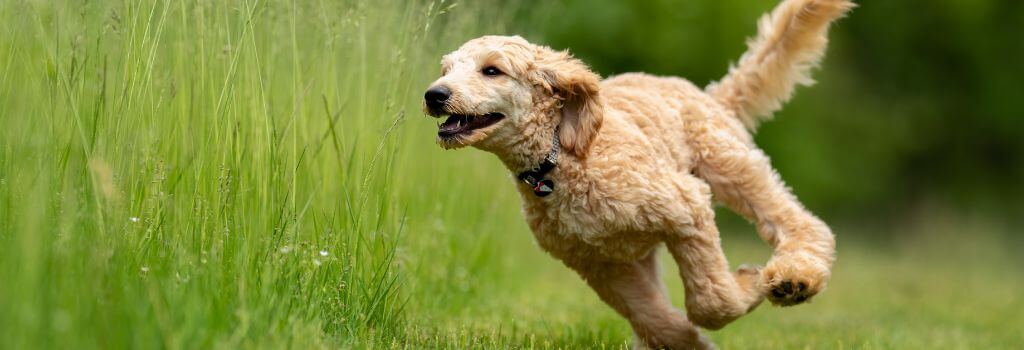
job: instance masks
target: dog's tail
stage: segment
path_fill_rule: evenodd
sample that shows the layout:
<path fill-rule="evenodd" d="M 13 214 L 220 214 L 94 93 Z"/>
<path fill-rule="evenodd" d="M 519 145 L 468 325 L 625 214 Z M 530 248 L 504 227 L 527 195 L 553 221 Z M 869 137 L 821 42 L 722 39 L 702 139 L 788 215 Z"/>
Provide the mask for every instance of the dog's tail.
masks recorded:
<path fill-rule="evenodd" d="M 751 130 L 755 130 L 760 121 L 770 119 L 773 113 L 781 108 L 783 103 L 789 101 L 796 85 L 809 85 L 814 83 L 809 74 L 811 69 L 817 66 L 824 54 L 827 43 L 827 33 L 830 23 L 843 16 L 856 5 L 849 0 L 785 0 L 770 13 L 763 16 L 758 23 L 758 36 L 748 41 L 748 50 L 741 58 L 738 65 L 731 67 L 729 74 L 720 81 L 707 87 L 707 91 L 717 100 L 732 110 L 741 121 Z"/>

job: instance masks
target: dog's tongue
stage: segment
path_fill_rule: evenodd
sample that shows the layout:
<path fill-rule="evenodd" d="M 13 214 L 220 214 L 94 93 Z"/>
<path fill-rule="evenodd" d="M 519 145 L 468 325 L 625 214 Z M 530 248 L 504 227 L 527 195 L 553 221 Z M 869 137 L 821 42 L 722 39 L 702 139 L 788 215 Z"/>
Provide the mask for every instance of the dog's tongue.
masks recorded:
<path fill-rule="evenodd" d="M 452 115 L 447 118 L 439 127 L 439 133 L 456 133 L 463 129 L 468 123 L 468 117 L 460 115 Z"/>

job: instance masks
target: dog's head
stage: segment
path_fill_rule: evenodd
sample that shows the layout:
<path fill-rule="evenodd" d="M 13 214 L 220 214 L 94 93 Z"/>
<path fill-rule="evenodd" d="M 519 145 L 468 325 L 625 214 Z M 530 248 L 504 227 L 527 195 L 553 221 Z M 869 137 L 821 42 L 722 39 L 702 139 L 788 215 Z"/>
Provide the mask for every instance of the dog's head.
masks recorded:
<path fill-rule="evenodd" d="M 442 76 L 431 84 L 424 97 L 425 113 L 437 118 L 447 117 L 439 126 L 437 141 L 443 148 L 457 148 L 470 145 L 486 150 L 500 152 L 514 152 L 511 148 L 536 142 L 535 137 L 550 137 L 557 128 L 563 149 L 583 158 L 602 123 L 603 108 L 599 96 L 600 77 L 568 53 L 532 44 L 520 37 L 485 36 L 468 42 L 442 59 Z"/>

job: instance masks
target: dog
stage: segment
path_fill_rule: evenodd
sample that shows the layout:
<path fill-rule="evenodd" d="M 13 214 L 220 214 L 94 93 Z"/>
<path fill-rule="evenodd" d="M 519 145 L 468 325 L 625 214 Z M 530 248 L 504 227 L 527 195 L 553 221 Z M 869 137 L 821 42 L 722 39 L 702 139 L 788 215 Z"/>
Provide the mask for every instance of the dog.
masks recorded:
<path fill-rule="evenodd" d="M 631 73 L 603 79 L 570 53 L 532 44 L 518 36 L 486 36 L 471 40 L 441 59 L 442 74 L 424 94 L 424 110 L 430 117 L 446 118 L 439 126 L 436 142 L 446 150 L 469 146 L 495 154 L 514 175 L 528 224 L 541 248 L 579 274 L 601 299 L 630 322 L 638 348 L 706 349 L 715 347 L 696 327 L 717 330 L 757 307 L 765 298 L 781 307 L 803 303 L 825 289 L 835 257 L 835 242 L 829 227 L 804 207 L 790 191 L 751 137 L 759 122 L 770 118 L 792 95 L 796 86 L 812 84 L 809 74 L 826 52 L 828 26 L 856 6 L 850 0 L 785 0 L 759 21 L 757 36 L 748 42 L 749 49 L 721 80 L 702 89 L 684 79 Z M 754 223 L 761 238 L 775 249 L 765 267 L 742 267 L 732 272 L 721 248 L 713 210 L 714 198 Z M 678 265 L 685 288 L 685 315 L 673 307 L 659 278 L 655 251 L 663 243 Z"/>

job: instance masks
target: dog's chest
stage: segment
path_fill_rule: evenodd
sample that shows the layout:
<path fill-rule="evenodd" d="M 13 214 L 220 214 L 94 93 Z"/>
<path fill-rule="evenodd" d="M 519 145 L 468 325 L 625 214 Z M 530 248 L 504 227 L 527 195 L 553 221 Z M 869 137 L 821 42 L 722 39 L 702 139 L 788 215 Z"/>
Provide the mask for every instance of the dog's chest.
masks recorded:
<path fill-rule="evenodd" d="M 658 242 L 657 233 L 646 229 L 645 225 L 636 225 L 637 215 L 627 219 L 601 206 L 594 207 L 569 198 L 563 198 L 556 184 L 556 193 L 544 198 L 537 197 L 526 189 L 520 189 L 524 197 L 524 216 L 539 245 L 546 251 L 561 259 L 595 259 L 621 261 L 635 261 L 645 256 Z"/>

